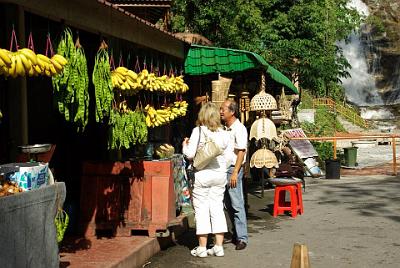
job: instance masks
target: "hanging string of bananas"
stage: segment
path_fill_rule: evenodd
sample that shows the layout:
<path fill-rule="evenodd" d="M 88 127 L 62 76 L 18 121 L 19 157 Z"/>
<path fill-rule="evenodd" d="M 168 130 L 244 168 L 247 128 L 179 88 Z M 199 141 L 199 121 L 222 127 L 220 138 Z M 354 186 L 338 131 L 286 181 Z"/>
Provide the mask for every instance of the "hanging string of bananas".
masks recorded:
<path fill-rule="evenodd" d="M 96 122 L 102 122 L 105 118 L 110 116 L 111 111 L 112 107 L 112 102 L 114 97 L 111 76 L 108 51 L 107 46 L 104 41 L 103 41 L 96 56 L 94 70 L 93 69 L 92 81 L 95 88 L 96 106 Z"/>
<path fill-rule="evenodd" d="M 43 75 L 49 76 L 54 76 L 61 73 L 64 67 L 67 63 L 66 59 L 60 55 L 56 54 L 51 58 L 41 54 L 37 54 L 30 49 L 26 48 L 22 48 L 15 52 L 10 51 L 5 49 L 0 49 L 0 74 L 5 76 L 15 78 L 19 76 L 23 77 L 28 75 L 29 77 Z"/>
<path fill-rule="evenodd" d="M 137 73 L 124 67 L 117 67 L 111 74 L 113 87 L 119 90 L 126 95 L 132 95 L 136 94 L 140 90 L 144 90 L 152 92 L 156 91 L 160 92 L 171 93 L 185 93 L 189 89 L 188 85 L 184 83 L 183 76 L 173 76 L 169 77 L 166 75 L 159 77 L 154 73 L 149 73 L 148 69 L 143 69 L 141 72 Z"/>
<path fill-rule="evenodd" d="M 145 121 L 145 115 L 141 110 L 137 109 L 134 111 L 129 110 L 127 107 L 126 102 L 121 102 L 119 109 L 112 109 L 110 117 L 110 126 L 111 124 L 108 142 L 109 140 L 108 149 L 119 149 L 123 148 L 128 149 L 133 145 L 138 144 L 143 144 L 147 142 L 148 130 Z"/>
<path fill-rule="evenodd" d="M 171 121 L 178 117 L 185 116 L 187 111 L 188 103 L 185 101 L 176 101 L 173 103 L 166 107 L 167 106 L 161 106 L 161 109 L 156 109 L 148 104 L 145 108 L 145 110 L 147 114 L 145 120 L 147 126 L 150 127 L 156 127 L 167 124 Z"/>
<path fill-rule="evenodd" d="M 83 48 L 79 45 L 79 37 L 74 45 L 71 29 L 66 28 L 61 39 L 56 52 L 67 59 L 68 63 L 64 68 L 63 72 L 57 75 L 52 78 L 53 90 L 59 112 L 64 115 L 66 121 L 70 122 L 74 122 L 77 126 L 78 131 L 83 131 L 87 125 L 89 109 L 88 110 L 89 102 L 88 84 L 89 82 L 87 67 L 87 62 Z"/>

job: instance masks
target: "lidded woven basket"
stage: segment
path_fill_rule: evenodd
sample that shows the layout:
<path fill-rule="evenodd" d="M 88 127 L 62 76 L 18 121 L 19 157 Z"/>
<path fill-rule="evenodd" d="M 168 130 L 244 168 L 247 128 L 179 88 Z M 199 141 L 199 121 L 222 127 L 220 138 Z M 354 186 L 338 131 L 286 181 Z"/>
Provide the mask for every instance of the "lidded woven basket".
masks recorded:
<path fill-rule="evenodd" d="M 219 76 L 219 79 L 211 82 L 212 84 L 212 94 L 211 98 L 212 102 L 217 104 L 218 105 L 222 104 L 227 98 L 228 97 L 229 89 L 232 79 Z"/>
<path fill-rule="evenodd" d="M 264 167 L 268 168 L 277 167 L 278 165 L 278 161 L 275 155 L 272 151 L 263 148 L 256 151 L 252 156 L 250 160 L 250 167 L 262 168 Z"/>
<path fill-rule="evenodd" d="M 271 95 L 265 92 L 265 76 L 266 75 L 262 74 L 261 85 L 261 89 L 259 93 L 258 93 L 251 99 L 250 104 L 250 110 L 252 111 L 273 110 L 277 110 L 278 108 L 277 103 L 274 97 Z"/>
<path fill-rule="evenodd" d="M 250 109 L 251 111 L 270 110 L 276 110 L 278 109 L 276 100 L 273 96 L 269 94 L 264 91 L 261 91 L 258 93 L 251 99 L 250 104 Z"/>

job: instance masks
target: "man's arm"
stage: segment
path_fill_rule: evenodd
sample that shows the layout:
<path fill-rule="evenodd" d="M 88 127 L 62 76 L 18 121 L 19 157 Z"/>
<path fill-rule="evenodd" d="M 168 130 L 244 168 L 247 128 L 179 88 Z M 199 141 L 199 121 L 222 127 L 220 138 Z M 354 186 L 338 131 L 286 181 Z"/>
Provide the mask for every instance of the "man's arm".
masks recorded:
<path fill-rule="evenodd" d="M 234 150 L 237 151 L 237 157 L 234 169 L 231 175 L 230 180 L 230 187 L 232 188 L 236 188 L 237 184 L 237 177 L 243 162 L 245 156 L 246 150 L 244 149 L 240 150 L 236 149 Z"/>

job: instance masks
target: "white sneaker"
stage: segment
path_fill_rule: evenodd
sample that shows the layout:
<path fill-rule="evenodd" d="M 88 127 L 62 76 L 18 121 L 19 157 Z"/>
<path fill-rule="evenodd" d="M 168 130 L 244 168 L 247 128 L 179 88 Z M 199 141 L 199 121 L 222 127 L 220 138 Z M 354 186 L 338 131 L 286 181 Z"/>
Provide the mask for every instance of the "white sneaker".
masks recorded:
<path fill-rule="evenodd" d="M 207 249 L 206 247 L 202 247 L 198 246 L 199 247 L 195 247 L 192 251 L 191 249 L 191 255 L 196 257 L 200 257 L 203 258 L 208 256 L 207 253 Z"/>
<path fill-rule="evenodd" d="M 218 246 L 216 245 L 210 249 L 207 250 L 208 255 L 216 256 L 221 257 L 225 256 L 224 255 L 224 251 L 223 246 Z"/>

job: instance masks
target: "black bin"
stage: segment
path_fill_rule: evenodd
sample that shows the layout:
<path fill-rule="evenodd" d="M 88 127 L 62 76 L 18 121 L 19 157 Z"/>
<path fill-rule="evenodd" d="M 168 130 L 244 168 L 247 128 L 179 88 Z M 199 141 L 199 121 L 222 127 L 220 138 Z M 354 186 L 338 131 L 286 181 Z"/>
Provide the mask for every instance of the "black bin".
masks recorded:
<path fill-rule="evenodd" d="M 328 159 L 330 160 L 325 160 L 326 174 L 326 179 L 340 179 L 340 160 L 338 159 L 332 160 L 334 159 Z"/>

